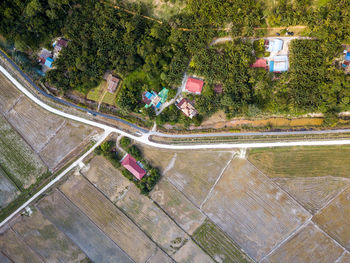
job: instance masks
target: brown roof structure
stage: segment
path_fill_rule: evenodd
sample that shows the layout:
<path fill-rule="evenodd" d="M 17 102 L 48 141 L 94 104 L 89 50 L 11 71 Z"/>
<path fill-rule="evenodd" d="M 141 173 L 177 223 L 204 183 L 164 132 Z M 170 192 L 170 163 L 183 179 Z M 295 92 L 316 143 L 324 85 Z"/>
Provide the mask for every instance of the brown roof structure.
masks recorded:
<path fill-rule="evenodd" d="M 221 84 L 215 84 L 214 87 L 214 91 L 216 94 L 220 94 L 223 93 L 223 85 Z"/>
<path fill-rule="evenodd" d="M 179 102 L 175 104 L 187 117 L 191 118 L 197 115 L 198 113 L 196 109 L 194 107 L 187 98 L 182 98 Z"/>
<path fill-rule="evenodd" d="M 113 74 L 109 74 L 107 78 L 108 92 L 113 93 L 114 93 L 117 87 L 120 80 L 112 75 Z"/>

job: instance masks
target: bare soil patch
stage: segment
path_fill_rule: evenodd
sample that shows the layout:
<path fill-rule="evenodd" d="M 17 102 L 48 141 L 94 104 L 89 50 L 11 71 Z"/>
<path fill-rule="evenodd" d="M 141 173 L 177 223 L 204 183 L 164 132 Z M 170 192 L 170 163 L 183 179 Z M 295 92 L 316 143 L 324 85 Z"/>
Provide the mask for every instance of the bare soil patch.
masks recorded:
<path fill-rule="evenodd" d="M 173 263 L 174 261 L 165 253 L 160 249 L 158 248 L 156 252 L 151 256 L 147 262 L 152 263 Z"/>
<path fill-rule="evenodd" d="M 348 252 L 346 252 L 346 254 L 345 252 L 337 263 L 346 263 L 350 262 L 350 253 Z"/>
<path fill-rule="evenodd" d="M 123 198 L 117 202 L 117 206 L 119 207 L 138 225 L 160 246 L 170 255 L 172 255 L 182 247 L 184 243 L 188 241 L 188 237 L 186 233 L 177 226 L 162 210 L 147 197 L 139 194 L 139 190 L 132 184 L 130 188 Z"/>
<path fill-rule="evenodd" d="M 22 95 L 2 73 L 0 73 L 0 95 L 1 93 L 0 100 L 0 113 L 6 114 L 13 106 Z"/>
<path fill-rule="evenodd" d="M 318 177 L 314 178 L 308 177 L 293 177 L 291 178 L 274 178 L 273 181 L 275 182 L 294 197 L 299 202 L 309 211 L 314 214 L 321 208 L 325 205 L 341 191 L 350 184 L 350 180 L 348 181 L 343 178 L 331 177 Z"/>
<path fill-rule="evenodd" d="M 11 229 L 7 229 L 5 232 L 0 234 L 0 246 L 2 253 L 9 257 L 12 262 L 21 263 L 35 262 L 37 263 L 44 262 L 41 258 L 22 241 Z"/>
<path fill-rule="evenodd" d="M 168 215 L 188 233 L 191 234 L 204 222 L 205 216 L 201 213 L 199 209 L 192 204 L 187 198 L 170 183 L 164 178 L 157 184 L 151 193 L 150 197 L 163 209 L 165 210 Z"/>
<path fill-rule="evenodd" d="M 115 203 L 129 188 L 131 182 L 124 177 L 118 169 L 114 168 L 112 164 L 105 158 L 101 156 L 96 156 L 88 163 L 89 169 L 82 172 L 86 178 L 108 197 L 111 201 Z"/>
<path fill-rule="evenodd" d="M 313 217 L 313 221 L 317 223 L 323 230 L 336 240 L 342 245 L 349 250 L 350 248 L 350 226 L 349 222 L 350 216 L 350 187 L 349 187 L 339 195 L 325 208 Z"/>
<path fill-rule="evenodd" d="M 134 260 L 137 262 L 145 262 L 153 253 L 156 249 L 156 245 L 126 216 L 115 206 L 100 192 L 83 177 L 80 175 L 76 175 L 70 177 L 61 187 L 62 192 L 85 214 L 106 234 L 124 251 Z"/>
<path fill-rule="evenodd" d="M 176 262 L 181 263 L 213 263 L 214 261 L 200 248 L 191 240 L 190 240 L 172 257 L 174 258 Z"/>
<path fill-rule="evenodd" d="M 202 209 L 212 221 L 216 224 L 227 234 L 251 257 L 256 260 L 260 259 L 265 255 L 277 244 L 283 240 L 305 221 L 310 218 L 310 214 L 290 197 L 246 160 L 238 159 L 234 159 L 230 164 L 223 174 L 221 179 L 215 187 Z"/>
<path fill-rule="evenodd" d="M 46 219 L 43 216 L 39 211 L 35 210 L 30 217 L 25 216 L 19 217 L 13 223 L 13 229 L 20 235 L 22 240 L 28 245 L 37 253 L 48 262 L 79 262 L 86 258 L 86 255 L 68 238 Z"/>
<path fill-rule="evenodd" d="M 189 199 L 199 207 L 207 195 L 209 191 L 221 173 L 227 162 L 231 160 L 232 156 L 232 152 L 214 151 L 184 151 L 177 155 L 176 160 L 174 160 L 174 164 L 170 167 L 165 175 L 168 181 L 172 183 L 175 187 L 185 194 Z"/>
<path fill-rule="evenodd" d="M 55 192 L 41 200 L 38 206 L 43 215 L 61 231 L 66 235 L 94 262 L 104 263 L 117 262 L 129 263 L 133 262 L 130 258 L 83 213 L 61 193 L 56 190 Z"/>
<path fill-rule="evenodd" d="M 330 238 L 321 231 L 311 222 L 303 228 L 280 247 L 270 255 L 261 262 L 266 263 L 278 263 L 311 262 L 325 263 L 334 262 L 341 256 L 344 250 L 338 245 Z"/>

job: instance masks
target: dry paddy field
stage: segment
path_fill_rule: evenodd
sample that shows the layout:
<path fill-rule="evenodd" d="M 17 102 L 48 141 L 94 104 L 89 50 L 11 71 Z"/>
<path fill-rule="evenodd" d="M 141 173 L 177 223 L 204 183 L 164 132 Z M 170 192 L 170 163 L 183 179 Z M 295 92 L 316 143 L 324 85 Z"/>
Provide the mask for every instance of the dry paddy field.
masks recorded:
<path fill-rule="evenodd" d="M 87 145 L 91 136 L 97 132 L 92 127 L 76 123 L 65 119 L 50 113 L 36 105 L 24 96 L 20 94 L 12 84 L 2 75 L 0 75 L 0 94 L 7 94 L 0 97 L 0 112 L 12 126 L 41 158 L 46 165 L 53 171 L 62 166 L 64 161 L 76 151 Z"/>
<path fill-rule="evenodd" d="M 19 216 L 11 223 L 13 231 L 38 255 L 47 262 L 79 262 L 86 259 L 86 255 L 66 236 L 61 232 L 51 223 L 46 219 L 43 216 L 38 210 L 34 210 L 33 214 L 29 217 L 23 216 Z"/>
<path fill-rule="evenodd" d="M 272 253 L 263 260 L 262 263 L 277 263 L 314 262 L 323 263 L 336 262 L 337 259 L 340 258 L 344 251 L 342 247 L 340 246 L 325 234 L 316 226 L 311 222 L 301 229 L 293 236 L 285 242 L 282 246 L 278 248 Z"/>
<path fill-rule="evenodd" d="M 211 220 L 216 224 L 243 249 L 249 255 L 255 260 L 259 260 L 271 250 L 276 245 L 282 241 L 297 228 L 310 218 L 310 214 L 293 199 L 253 166 L 246 160 L 238 159 L 234 159 L 223 173 L 222 177 L 213 190 L 202 208 Z"/>
<path fill-rule="evenodd" d="M 0 168 L 0 208 L 3 207 L 4 207 L 16 198 L 20 192 L 16 187 L 11 181 L 1 167 Z"/>
<path fill-rule="evenodd" d="M 110 201 L 89 182 L 85 178 L 80 175 L 74 175 L 67 180 L 60 188 L 61 190 L 72 202 L 78 208 L 95 223 L 98 228 L 111 238 L 115 244 L 128 254 L 135 262 L 144 262 L 156 251 L 157 247 L 133 222 Z"/>
<path fill-rule="evenodd" d="M 133 262 L 103 231 L 97 227 L 97 225 L 82 212 L 58 190 L 55 190 L 52 194 L 41 200 L 38 207 L 42 214 L 61 231 L 73 241 L 93 262 L 99 262 L 103 263 L 118 262 L 129 263 Z"/>
<path fill-rule="evenodd" d="M 9 124 L 0 113 L 0 166 L 4 169 L 2 169 L 13 182 L 20 188 L 27 188 L 37 180 L 35 179 L 47 171 L 47 168 L 39 157 L 25 141 L 21 137 Z"/>
<path fill-rule="evenodd" d="M 313 217 L 313 221 L 322 229 L 333 238 L 336 240 L 344 247 L 348 250 L 350 250 L 350 187 L 348 187 L 335 198 L 323 209 L 319 212 Z"/>

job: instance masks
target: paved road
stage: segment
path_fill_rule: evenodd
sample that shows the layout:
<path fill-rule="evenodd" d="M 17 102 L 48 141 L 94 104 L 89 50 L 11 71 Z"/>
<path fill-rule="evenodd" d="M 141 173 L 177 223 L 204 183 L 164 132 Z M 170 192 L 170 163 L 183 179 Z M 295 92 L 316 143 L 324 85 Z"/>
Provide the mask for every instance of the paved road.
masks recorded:
<path fill-rule="evenodd" d="M 58 181 L 66 174 L 75 167 L 105 139 L 111 132 L 115 132 L 133 139 L 138 142 L 155 147 L 169 149 L 186 149 L 190 150 L 195 149 L 221 149 L 244 148 L 274 147 L 293 146 L 329 145 L 339 145 L 350 144 L 350 140 L 340 140 L 318 141 L 305 141 L 283 142 L 254 143 L 214 144 L 205 145 L 207 144 L 189 145 L 179 145 L 163 144 L 152 142 L 148 139 L 151 133 L 144 133 L 139 137 L 133 135 L 119 129 L 73 115 L 63 112 L 48 105 L 43 102 L 26 89 L 23 85 L 18 82 L 15 78 L 11 76 L 7 70 L 0 66 L 0 71 L 23 93 L 31 100 L 39 106 L 52 113 L 66 118 L 99 128 L 104 130 L 103 134 L 96 144 L 86 153 L 66 169 L 53 180 L 38 192 L 2 222 L 0 224 L 1 227 L 23 209 Z"/>

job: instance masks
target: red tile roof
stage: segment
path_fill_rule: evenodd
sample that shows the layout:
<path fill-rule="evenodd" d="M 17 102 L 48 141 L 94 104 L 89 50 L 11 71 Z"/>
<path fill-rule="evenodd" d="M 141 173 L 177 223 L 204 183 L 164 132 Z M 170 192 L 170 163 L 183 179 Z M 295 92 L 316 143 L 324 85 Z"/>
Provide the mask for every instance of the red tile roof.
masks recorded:
<path fill-rule="evenodd" d="M 202 92 L 202 88 L 204 84 L 203 80 L 192 78 L 188 78 L 186 85 L 186 87 L 185 87 L 188 92 L 200 94 Z"/>
<path fill-rule="evenodd" d="M 61 46 L 62 47 L 67 47 L 68 43 L 68 41 L 64 39 L 60 39 L 57 41 L 57 45 Z"/>
<path fill-rule="evenodd" d="M 134 175 L 137 179 L 141 180 L 142 178 L 146 173 L 146 171 L 139 166 L 134 158 L 129 154 L 126 154 L 128 155 L 124 157 L 121 163 L 124 167 Z"/>
<path fill-rule="evenodd" d="M 267 61 L 265 59 L 259 58 L 261 59 L 257 59 L 254 64 L 251 65 L 251 67 L 256 68 L 263 68 L 267 69 L 268 68 Z"/>

